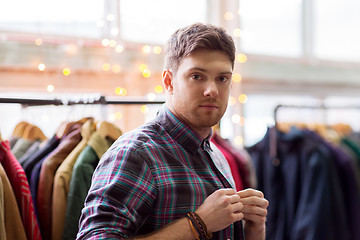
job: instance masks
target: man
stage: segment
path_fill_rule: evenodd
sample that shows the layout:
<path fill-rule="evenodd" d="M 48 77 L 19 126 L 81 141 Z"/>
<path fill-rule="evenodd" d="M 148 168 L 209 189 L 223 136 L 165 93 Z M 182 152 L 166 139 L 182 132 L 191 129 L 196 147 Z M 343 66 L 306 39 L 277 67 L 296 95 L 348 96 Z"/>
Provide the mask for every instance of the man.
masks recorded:
<path fill-rule="evenodd" d="M 127 238 L 140 239 L 211 239 L 210 234 L 215 239 L 245 239 L 265 239 L 265 221 L 268 203 L 261 192 L 252 189 L 236 192 L 231 185 L 233 181 L 230 171 L 225 159 L 214 146 L 209 143 L 212 132 L 211 127 L 219 122 L 226 109 L 231 86 L 231 80 L 235 56 L 235 47 L 232 38 L 222 29 L 211 25 L 195 24 L 176 31 L 169 40 L 164 70 L 162 76 L 166 92 L 166 102 L 153 121 L 120 137 L 104 155 L 94 173 L 92 184 L 87 197 L 80 221 L 79 239 L 123 239 Z"/>

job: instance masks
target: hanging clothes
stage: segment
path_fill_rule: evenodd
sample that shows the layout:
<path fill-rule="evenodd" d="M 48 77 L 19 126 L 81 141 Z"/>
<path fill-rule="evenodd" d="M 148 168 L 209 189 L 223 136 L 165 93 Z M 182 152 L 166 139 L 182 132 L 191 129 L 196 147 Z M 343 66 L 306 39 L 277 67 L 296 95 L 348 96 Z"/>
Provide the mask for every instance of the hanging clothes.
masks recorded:
<path fill-rule="evenodd" d="M 39 226 L 37 220 L 35 216 L 35 212 L 28 182 L 27 178 L 23 169 L 20 164 L 10 150 L 9 142 L 5 141 L 2 141 L 0 147 L 0 162 L 3 166 L 5 170 L 10 182 L 16 198 L 21 215 L 27 238 L 30 239 L 41 239 L 40 231 Z"/>
<path fill-rule="evenodd" d="M 42 235 L 44 239 L 51 239 L 52 229 L 51 231 L 52 223 L 52 199 L 53 187 L 54 179 L 56 171 L 60 165 L 69 154 L 76 146 L 81 140 L 81 128 L 82 124 L 76 123 L 71 126 L 71 132 L 63 138 L 57 148 L 48 155 L 45 159 L 42 164 L 39 178 L 37 194 L 37 209 L 40 227 Z"/>
<path fill-rule="evenodd" d="M 265 197 L 269 200 L 270 204 L 268 208 L 267 225 L 267 239 L 276 240 L 326 240 L 339 239 L 346 240 L 354 239 L 349 228 L 349 219 L 346 214 L 345 199 L 342 191 L 340 177 L 336 167 L 334 155 L 325 144 L 312 134 L 308 132 L 293 128 L 286 134 L 271 127 L 260 142 L 247 149 L 254 162 L 258 184 L 258 189 L 264 192 Z"/>
<path fill-rule="evenodd" d="M 231 167 L 235 182 L 237 183 L 237 189 L 242 190 L 248 188 L 252 188 L 256 186 L 256 181 L 255 170 L 252 164 L 251 158 L 245 149 L 235 148 L 228 140 L 224 139 L 219 135 L 216 132 L 212 137 L 211 141 L 220 149 L 227 159 Z"/>
<path fill-rule="evenodd" d="M 57 137 L 55 133 L 54 136 L 48 141 L 44 147 L 39 149 L 40 150 L 36 152 L 32 155 L 24 162 L 23 167 L 27 177 L 29 180 L 31 177 L 32 171 L 35 165 L 47 155 L 51 152 L 58 146 L 60 142 L 60 138 Z"/>
<path fill-rule="evenodd" d="M 5 227 L 6 239 L 13 239 L 26 240 L 26 235 L 23 223 L 22 224 L 19 208 L 17 204 L 14 192 L 11 186 L 10 182 L 2 165 L 0 163 L 0 177 L 2 181 L 3 185 L 4 195 L 4 216 L 5 222 L 4 220 Z"/>
<path fill-rule="evenodd" d="M 220 137 L 216 134 L 214 134 L 211 140 L 212 143 L 219 149 L 226 159 L 230 167 L 233 178 L 235 183 L 235 187 L 237 191 L 243 190 L 244 189 L 244 185 L 240 175 L 240 171 L 237 163 L 234 156 L 222 146 L 219 139 Z"/>
<path fill-rule="evenodd" d="M 103 155 L 109 148 L 114 141 L 115 140 L 109 138 L 105 139 L 97 130 L 91 136 L 86 146 L 79 156 L 75 163 L 70 182 L 69 193 L 67 199 L 67 206 L 66 211 L 64 231 L 62 235 L 62 240 L 71 240 L 75 239 L 78 231 L 78 225 L 85 199 L 90 188 L 92 176 L 98 163 L 100 159 Z"/>
<path fill-rule="evenodd" d="M 75 163 L 82 150 L 86 147 L 88 141 L 91 135 L 96 129 L 95 123 L 93 119 L 89 119 L 82 127 L 81 132 L 81 140 L 71 152 L 66 157 L 57 170 L 54 179 L 54 184 L 52 200 L 52 240 L 61 240 L 64 229 L 65 216 L 66 214 L 67 199 L 72 171 Z"/>

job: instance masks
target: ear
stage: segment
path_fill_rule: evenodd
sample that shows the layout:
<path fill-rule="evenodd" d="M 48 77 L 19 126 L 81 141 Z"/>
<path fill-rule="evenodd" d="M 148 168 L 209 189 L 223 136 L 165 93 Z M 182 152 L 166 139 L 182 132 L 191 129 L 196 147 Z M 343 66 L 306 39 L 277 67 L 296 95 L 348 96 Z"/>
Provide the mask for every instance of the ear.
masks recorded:
<path fill-rule="evenodd" d="M 166 91 L 170 93 L 171 95 L 173 92 L 173 76 L 172 72 L 168 69 L 164 70 L 163 69 L 162 78 L 163 84 L 165 87 Z"/>

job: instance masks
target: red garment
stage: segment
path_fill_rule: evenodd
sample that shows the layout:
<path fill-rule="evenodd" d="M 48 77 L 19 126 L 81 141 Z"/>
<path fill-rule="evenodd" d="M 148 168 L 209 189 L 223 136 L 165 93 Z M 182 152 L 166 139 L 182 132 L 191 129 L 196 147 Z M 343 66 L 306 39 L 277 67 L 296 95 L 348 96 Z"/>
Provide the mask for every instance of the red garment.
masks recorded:
<path fill-rule="evenodd" d="M 230 167 L 233 178 L 235 182 L 235 186 L 237 191 L 243 190 L 244 188 L 244 186 L 241 178 L 240 173 L 237 162 L 236 161 L 233 155 L 222 146 L 219 142 L 217 138 L 218 137 L 213 137 L 211 140 L 222 153 L 225 157 Z"/>
<path fill-rule="evenodd" d="M 252 169 L 252 165 L 251 164 L 242 153 L 233 146 L 231 144 L 228 140 L 222 138 L 217 134 L 215 133 L 212 138 L 215 142 L 213 143 L 216 143 L 221 146 L 221 148 L 228 152 L 234 159 L 236 163 L 243 186 L 244 189 L 248 188 L 255 187 L 253 183 L 254 181 L 251 179 L 253 178 L 255 173 Z"/>
<path fill-rule="evenodd" d="M 31 195 L 27 178 L 24 171 L 22 167 L 18 161 L 10 150 L 10 146 L 8 141 L 1 141 L 0 150 L 0 161 L 3 166 L 10 182 L 15 195 L 20 212 L 22 220 L 26 233 L 27 239 L 32 240 L 37 240 L 41 239 L 40 229 L 37 221 L 34 209 L 33 202 Z"/>

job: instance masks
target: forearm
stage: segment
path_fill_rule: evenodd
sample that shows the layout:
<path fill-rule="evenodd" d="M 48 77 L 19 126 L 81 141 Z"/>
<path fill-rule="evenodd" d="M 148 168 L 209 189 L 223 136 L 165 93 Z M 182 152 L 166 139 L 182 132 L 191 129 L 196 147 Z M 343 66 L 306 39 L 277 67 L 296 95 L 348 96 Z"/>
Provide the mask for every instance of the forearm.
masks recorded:
<path fill-rule="evenodd" d="M 160 240 L 192 240 L 196 239 L 196 238 L 191 229 L 187 218 L 181 218 L 180 220 L 176 221 L 153 233 L 148 235 L 139 237 L 133 238 L 135 240 L 139 239 L 140 240 L 155 240 L 153 239 Z"/>

